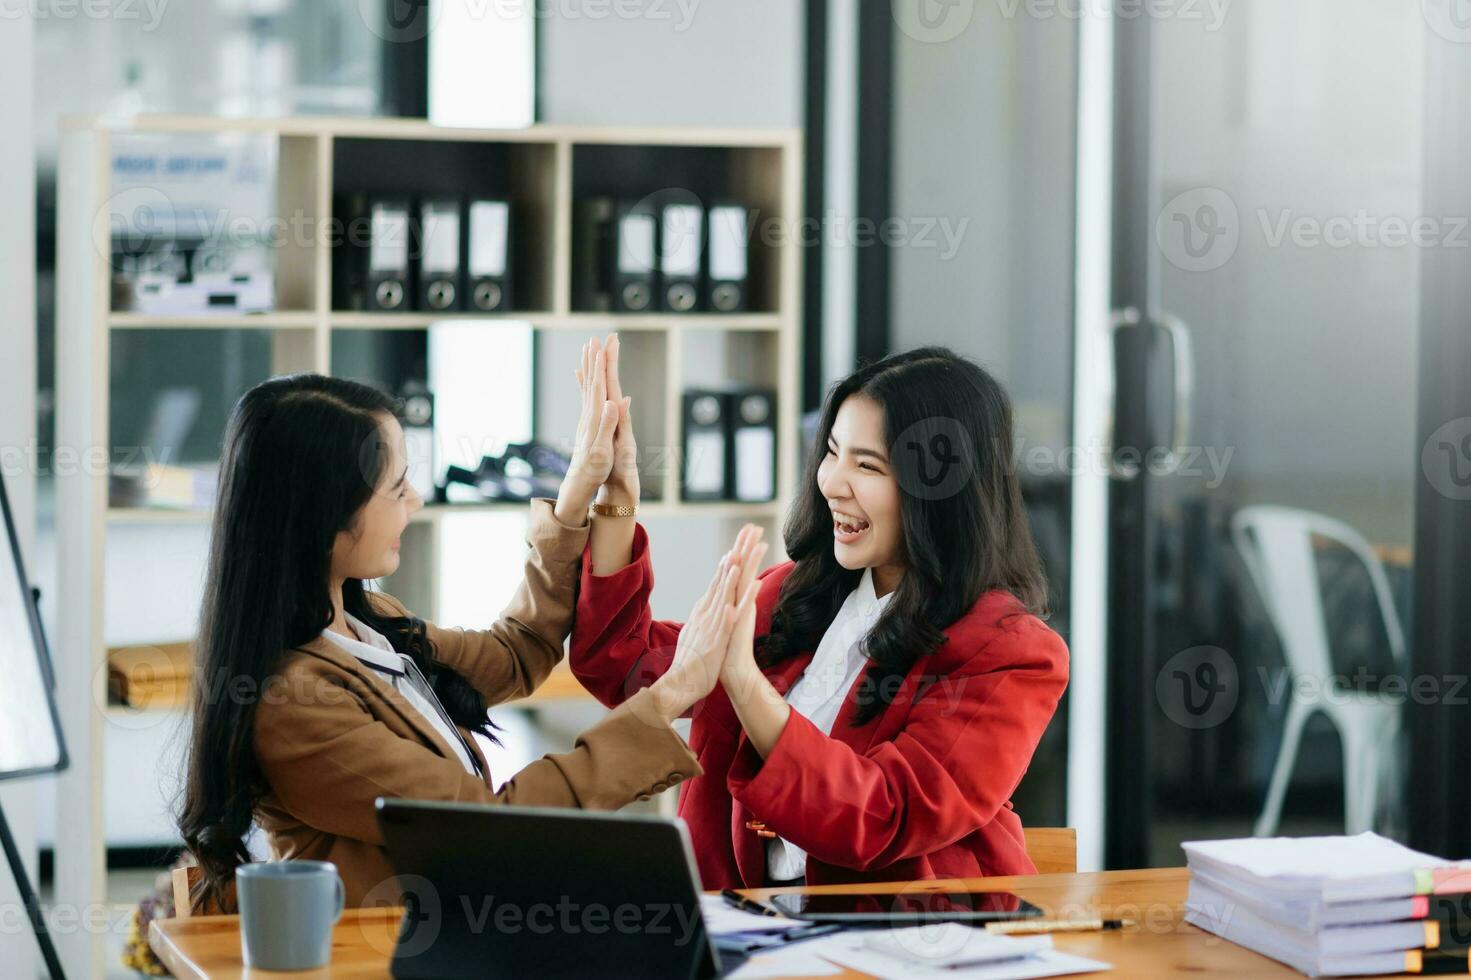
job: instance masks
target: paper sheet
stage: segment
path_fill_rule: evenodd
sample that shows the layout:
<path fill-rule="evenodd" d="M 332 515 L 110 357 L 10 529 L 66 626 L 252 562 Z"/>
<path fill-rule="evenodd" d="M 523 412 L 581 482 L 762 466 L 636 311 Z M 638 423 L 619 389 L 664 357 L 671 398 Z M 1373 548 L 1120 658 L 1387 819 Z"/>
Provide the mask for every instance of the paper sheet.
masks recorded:
<path fill-rule="evenodd" d="M 837 975 L 842 972 L 842 968 L 814 953 L 808 943 L 803 942 L 756 954 L 737 970 L 727 976 L 726 980 L 761 980 L 765 978 L 809 977 Z"/>
<path fill-rule="evenodd" d="M 946 966 L 963 961 L 973 953 L 977 959 L 996 955 L 1001 948 L 994 941 L 1013 937 L 992 936 L 966 926 L 956 926 L 976 936 L 972 942 L 959 942 L 960 932 L 925 926 L 884 931 L 880 936 L 858 932 L 846 932 L 800 944 L 810 953 L 884 980 L 1020 980 L 1112 970 L 1110 964 L 1028 944 L 1018 944 L 1013 950 L 1024 955 L 974 966 Z"/>
<path fill-rule="evenodd" d="M 712 935 L 726 935 L 734 933 L 780 931 L 807 926 L 812 924 L 783 916 L 768 916 L 744 911 L 730 905 L 719 895 L 702 894 L 701 899 L 701 909 L 707 929 Z"/>

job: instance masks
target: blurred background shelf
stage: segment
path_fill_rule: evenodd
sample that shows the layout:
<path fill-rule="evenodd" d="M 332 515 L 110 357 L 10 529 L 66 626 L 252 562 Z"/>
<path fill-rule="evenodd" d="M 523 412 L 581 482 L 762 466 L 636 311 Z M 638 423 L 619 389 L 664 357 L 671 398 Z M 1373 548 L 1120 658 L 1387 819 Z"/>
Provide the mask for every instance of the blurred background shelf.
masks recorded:
<path fill-rule="evenodd" d="M 490 314 L 462 312 L 449 314 L 352 312 L 335 311 L 328 316 L 331 328 L 346 330 L 422 330 L 441 323 L 483 323 L 492 328 L 497 324 L 529 325 L 538 330 L 703 331 L 765 331 L 778 332 L 783 329 L 783 317 L 774 313 L 732 314 L 707 313 L 691 314 L 634 314 L 585 312 L 565 314 L 537 312 Z M 258 325 L 247 321 L 236 325 L 251 326 Z"/>
<path fill-rule="evenodd" d="M 201 329 L 316 330 L 320 319 L 317 314 L 307 311 L 284 311 L 271 313 L 184 315 L 166 315 L 125 312 L 111 312 L 106 319 L 111 329 L 123 330 Z"/>

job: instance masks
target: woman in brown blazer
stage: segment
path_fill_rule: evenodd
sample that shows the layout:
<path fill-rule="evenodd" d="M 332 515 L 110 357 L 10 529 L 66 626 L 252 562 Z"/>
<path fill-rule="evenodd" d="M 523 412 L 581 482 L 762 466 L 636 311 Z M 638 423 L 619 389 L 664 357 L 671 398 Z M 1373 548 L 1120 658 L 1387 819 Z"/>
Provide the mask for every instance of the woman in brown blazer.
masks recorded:
<path fill-rule="evenodd" d="M 572 463 L 556 501 L 533 500 L 524 580 L 497 622 L 485 631 L 449 629 L 423 622 L 392 597 L 368 591 L 365 583 L 397 569 L 400 534 L 423 502 L 408 483 L 405 442 L 388 397 L 367 386 L 312 374 L 271 379 L 248 392 L 234 409 L 225 440 L 199 639 L 190 751 L 180 830 L 202 872 L 194 904 L 230 906 L 234 868 L 250 858 L 244 841 L 254 821 L 265 831 L 274 858 L 331 860 L 342 875 L 349 904 L 398 896 L 373 809 L 377 797 L 614 809 L 700 774 L 699 764 L 669 723 L 714 688 L 732 623 L 755 592 L 737 598 L 740 564 L 728 557 L 695 611 L 704 629 L 679 646 L 680 669 L 669 683 L 638 694 L 580 737 L 572 750 L 533 762 L 498 788 L 471 733 L 494 737 L 486 708 L 530 694 L 560 660 L 572 623 L 590 505 L 613 466 L 613 433 L 623 405 L 607 401 L 603 354 L 594 341 L 577 373 L 583 401 Z"/>

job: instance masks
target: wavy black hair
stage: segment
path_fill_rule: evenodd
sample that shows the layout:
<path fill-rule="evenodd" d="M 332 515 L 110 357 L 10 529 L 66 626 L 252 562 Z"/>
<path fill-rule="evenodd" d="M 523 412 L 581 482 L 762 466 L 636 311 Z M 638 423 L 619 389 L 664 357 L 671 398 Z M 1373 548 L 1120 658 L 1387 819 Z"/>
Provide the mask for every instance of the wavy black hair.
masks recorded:
<path fill-rule="evenodd" d="M 944 643 L 943 631 L 971 609 L 985 591 L 1006 589 L 1032 614 L 1047 614 L 1047 584 L 1024 508 L 1014 460 L 1013 413 L 1006 390 L 984 369 L 943 347 L 924 347 L 885 358 L 862 368 L 833 387 L 828 394 L 801 488 L 783 529 L 786 552 L 797 563 L 782 584 L 770 631 L 759 644 L 758 661 L 766 667 L 815 648 L 863 571 L 845 569 L 836 561 L 831 511 L 817 480 L 838 411 L 850 397 L 866 396 L 883 408 L 891 471 L 900 486 L 904 576 L 882 614 L 862 643 L 869 663 L 859 689 L 855 725 L 865 724 L 881 713 L 916 660 Z"/>
<path fill-rule="evenodd" d="M 391 397 L 364 384 L 318 375 L 306 374 L 269 379 L 245 393 L 233 410 L 225 435 L 196 653 L 191 734 L 178 828 L 202 871 L 196 903 L 225 906 L 236 865 L 249 860 L 245 839 L 265 787 L 252 742 L 257 700 L 293 649 L 314 640 L 334 619 L 329 586 L 331 556 L 337 533 L 350 529 L 384 476 L 389 456 L 381 425 L 398 405 Z M 363 581 L 350 578 L 342 587 L 344 610 L 384 635 L 397 651 L 412 657 L 457 725 L 491 736 L 486 701 L 462 676 L 436 663 L 423 620 L 382 615 L 369 603 Z"/>

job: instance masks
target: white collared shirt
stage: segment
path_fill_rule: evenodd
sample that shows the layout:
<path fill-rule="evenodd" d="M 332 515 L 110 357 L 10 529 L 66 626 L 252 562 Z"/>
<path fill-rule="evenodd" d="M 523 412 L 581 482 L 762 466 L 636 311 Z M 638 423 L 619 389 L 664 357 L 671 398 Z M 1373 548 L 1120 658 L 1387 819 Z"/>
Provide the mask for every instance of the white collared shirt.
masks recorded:
<path fill-rule="evenodd" d="M 861 651 L 860 642 L 877 621 L 892 595 L 876 597 L 872 568 L 865 570 L 857 588 L 848 595 L 821 640 L 811 662 L 798 680 L 788 691 L 785 699 L 792 709 L 800 713 L 824 734 L 830 734 L 850 689 L 870 663 Z M 806 856 L 803 850 L 780 838 L 773 838 L 767 843 L 767 873 L 772 880 L 783 881 L 805 876 Z"/>
<path fill-rule="evenodd" d="M 468 748 L 440 702 L 426 683 L 423 691 L 410 677 L 418 671 L 411 658 L 397 652 L 385 637 L 350 614 L 344 614 L 349 625 L 360 639 L 352 639 L 331 630 L 324 630 L 322 635 L 373 669 L 409 702 L 451 748 L 467 771 L 476 776 L 480 775 Z"/>

